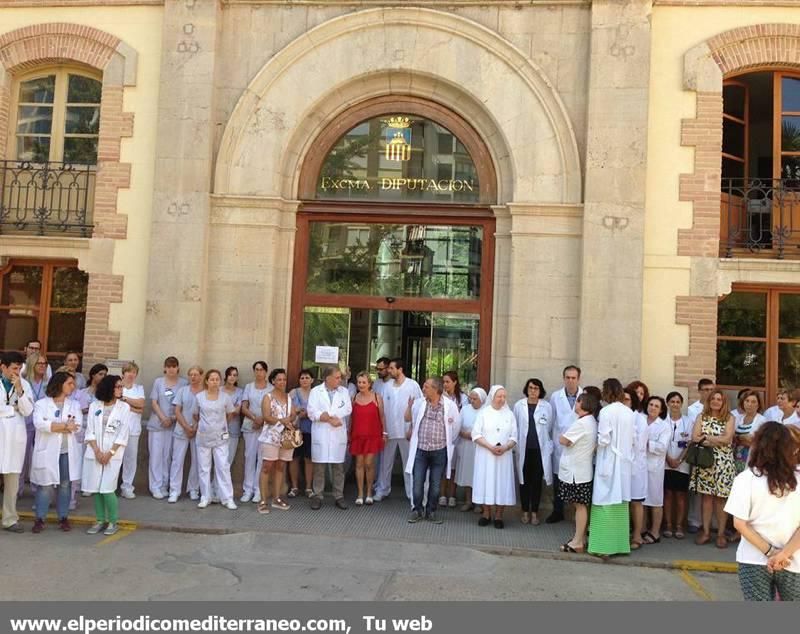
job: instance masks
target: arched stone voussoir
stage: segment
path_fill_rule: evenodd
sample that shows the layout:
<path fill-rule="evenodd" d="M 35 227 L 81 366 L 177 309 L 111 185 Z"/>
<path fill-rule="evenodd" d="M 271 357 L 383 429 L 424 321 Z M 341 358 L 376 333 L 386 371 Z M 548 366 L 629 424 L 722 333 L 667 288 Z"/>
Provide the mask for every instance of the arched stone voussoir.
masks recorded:
<path fill-rule="evenodd" d="M 216 165 L 215 193 L 278 196 L 289 199 L 297 197 L 300 164 L 315 136 L 349 106 L 377 96 L 393 94 L 423 98 L 448 107 L 472 125 L 490 149 L 497 173 L 498 202 L 520 199 L 564 203 L 581 201 L 581 168 L 574 131 L 563 104 L 544 73 L 523 54 L 496 33 L 469 20 L 440 11 L 418 8 L 387 8 L 361 11 L 331 20 L 302 35 L 270 60 L 257 74 L 235 108 L 224 132 Z"/>

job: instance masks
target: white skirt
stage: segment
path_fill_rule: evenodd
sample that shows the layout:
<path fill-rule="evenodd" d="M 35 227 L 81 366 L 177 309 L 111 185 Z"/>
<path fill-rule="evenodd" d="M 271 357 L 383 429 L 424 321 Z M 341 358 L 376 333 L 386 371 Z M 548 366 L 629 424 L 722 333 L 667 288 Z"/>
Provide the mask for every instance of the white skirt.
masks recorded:
<path fill-rule="evenodd" d="M 457 486 L 463 486 L 472 487 L 474 470 L 476 444 L 470 440 L 461 438 L 455 448 L 456 458 L 455 479 Z"/>
<path fill-rule="evenodd" d="M 516 505 L 515 467 L 514 454 L 511 450 L 498 457 L 482 446 L 476 446 L 475 453 L 473 481 L 472 501 L 476 504 L 511 506 Z"/>
<path fill-rule="evenodd" d="M 664 476 L 665 466 L 659 470 L 653 471 L 648 471 L 647 476 L 647 494 L 644 503 L 645 506 L 654 507 L 662 507 L 664 495 Z"/>

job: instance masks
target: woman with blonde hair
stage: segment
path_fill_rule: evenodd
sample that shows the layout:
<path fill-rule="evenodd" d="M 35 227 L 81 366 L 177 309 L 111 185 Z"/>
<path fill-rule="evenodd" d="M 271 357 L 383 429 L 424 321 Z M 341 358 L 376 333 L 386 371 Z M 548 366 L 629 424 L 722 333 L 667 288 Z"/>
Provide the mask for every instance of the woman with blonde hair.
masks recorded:
<path fill-rule="evenodd" d="M 49 380 L 47 376 L 48 362 L 46 356 L 39 352 L 33 352 L 27 357 L 21 377 L 28 381 L 32 389 L 31 397 L 34 403 L 46 397 L 46 389 Z M 30 474 L 32 455 L 36 431 L 32 414 L 25 417 L 27 440 L 23 468 L 19 480 L 18 497 L 22 497 L 26 475 Z M 36 485 L 31 482 L 31 487 L 35 495 Z"/>
<path fill-rule="evenodd" d="M 373 504 L 372 485 L 375 480 L 375 458 L 382 451 L 387 435 L 383 410 L 382 397 L 373 391 L 371 377 L 365 372 L 359 372 L 356 378 L 357 392 L 353 399 L 353 409 L 351 417 L 350 438 L 350 452 L 355 458 L 356 483 L 358 492 L 355 503 L 357 506 Z M 365 494 L 365 481 L 366 483 L 366 498 Z"/>
<path fill-rule="evenodd" d="M 735 425 L 733 416 L 729 412 L 726 396 L 722 390 L 714 389 L 706 399 L 702 412 L 695 421 L 692 434 L 692 442 L 702 447 L 712 448 L 713 462 L 709 467 L 694 466 L 690 483 L 690 490 L 702 496 L 702 529 L 697 535 L 695 543 L 701 545 L 711 541 L 711 530 L 712 512 L 716 517 L 718 529 L 716 542 L 717 548 L 727 548 L 728 544 L 724 531 L 727 521 L 727 515 L 724 508 L 735 476 L 735 466 L 732 445 Z"/>

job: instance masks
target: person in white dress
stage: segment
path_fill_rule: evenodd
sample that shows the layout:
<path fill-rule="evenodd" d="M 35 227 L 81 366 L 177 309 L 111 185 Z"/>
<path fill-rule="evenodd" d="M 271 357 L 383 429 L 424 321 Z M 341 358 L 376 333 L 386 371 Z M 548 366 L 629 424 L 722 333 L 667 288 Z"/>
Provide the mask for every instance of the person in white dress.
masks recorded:
<path fill-rule="evenodd" d="M 32 352 L 25 361 L 21 375 L 31 385 L 34 404 L 39 400 L 45 398 L 47 385 L 52 375 L 48 372 L 50 365 L 45 355 L 40 352 Z M 20 477 L 18 497 L 23 497 L 25 480 L 29 479 L 35 434 L 35 428 L 32 415 L 26 417 L 26 423 L 27 441 L 25 455 L 25 459 Z M 31 482 L 31 490 L 35 497 L 36 485 Z"/>
<path fill-rule="evenodd" d="M 94 495 L 96 523 L 88 529 L 87 534 L 96 534 L 103 531 L 105 535 L 114 535 L 118 530 L 118 501 L 115 493 L 123 461 L 124 449 L 128 442 L 131 413 L 130 406 L 121 399 L 124 387 L 121 377 L 109 374 L 105 376 L 95 390 L 96 399 L 89 407 L 85 435 L 86 448 L 84 453 L 82 479 L 82 491 Z"/>
<path fill-rule="evenodd" d="M 205 390 L 195 396 L 196 407 L 193 416 L 197 425 L 196 437 L 201 499 L 197 506 L 202 509 L 207 507 L 213 499 L 211 477 L 211 472 L 213 468 L 217 493 L 222 504 L 229 510 L 238 509 L 233 499 L 233 491 L 228 454 L 228 420 L 234 410 L 233 403 L 221 388 L 223 376 L 219 370 L 211 369 L 206 372 L 204 379 Z"/>
<path fill-rule="evenodd" d="M 456 446 L 456 468 L 455 479 L 457 486 L 463 487 L 465 491 L 465 502 L 459 509 L 464 512 L 479 508 L 474 505 L 472 499 L 472 491 L 475 457 L 475 444 L 472 440 L 472 430 L 479 411 L 485 403 L 487 396 L 486 391 L 477 386 L 470 391 L 468 397 L 469 405 L 462 408 L 461 413 L 461 428 L 459 434 L 460 438 Z"/>
<path fill-rule="evenodd" d="M 129 362 L 122 368 L 123 392 L 122 400 L 131 407 L 131 413 L 128 443 L 125 448 L 122 467 L 122 478 L 120 488 L 120 493 L 123 498 L 132 499 L 136 497 L 134 491 L 134 482 L 138 460 L 139 442 L 142 428 L 141 421 L 145 403 L 145 394 L 143 385 L 136 383 L 139 371 L 138 365 L 134 362 Z"/>
<path fill-rule="evenodd" d="M 75 434 L 82 429 L 83 416 L 78 402 L 70 398 L 76 387 L 74 378 L 66 372 L 56 372 L 48 384 L 45 398 L 38 400 L 34 406 L 33 421 L 36 430 L 35 447 L 30 474 L 32 484 L 36 485 L 34 533 L 39 533 L 44 529 L 47 513 L 51 502 L 53 487 L 57 488 L 56 509 L 60 530 L 67 532 L 72 529 L 68 518 L 72 481 L 80 481 L 82 468 L 82 445 L 77 440 Z"/>
<path fill-rule="evenodd" d="M 540 379 L 529 377 L 522 392 L 526 398 L 520 399 L 514 406 L 513 410 L 516 420 L 519 434 L 515 451 L 518 468 L 520 501 L 522 509 L 521 522 L 525 524 L 540 525 L 538 514 L 543 479 L 549 487 L 553 479 L 552 458 L 554 451 L 552 437 L 553 418 L 551 405 L 545 400 L 546 391 Z"/>
<path fill-rule="evenodd" d="M 204 371 L 202 367 L 195 365 L 189 368 L 187 372 L 189 383 L 178 390 L 173 399 L 175 410 L 176 423 L 173 433 L 173 447 L 170 466 L 170 478 L 168 503 L 176 503 L 183 491 L 184 465 L 188 451 L 191 461 L 188 476 L 187 491 L 191 500 L 196 502 L 200 498 L 200 485 L 196 439 L 197 425 L 194 416 L 196 412 L 196 397 L 204 388 Z"/>
<path fill-rule="evenodd" d="M 634 411 L 634 440 L 631 477 L 631 498 L 629 508 L 632 526 L 630 549 L 635 550 L 641 547 L 644 542 L 642 536 L 644 529 L 644 510 L 643 505 L 647 492 L 647 443 L 648 439 L 646 415 L 640 411 L 642 405 L 634 388 L 625 387 L 623 403 Z"/>
<path fill-rule="evenodd" d="M 17 496 L 27 442 L 27 432 L 25 418 L 33 413 L 34 405 L 31 385 L 19 375 L 24 359 L 20 353 L 12 351 L 0 354 L 0 430 L 0 473 L 3 477 L 4 488 L 3 499 L 2 525 L 4 530 L 13 533 L 20 533 L 24 530 L 18 521 L 17 504 Z"/>
<path fill-rule="evenodd" d="M 149 488 L 152 496 L 156 499 L 163 499 L 168 495 L 173 433 L 176 422 L 173 400 L 178 391 L 187 384 L 187 380 L 179 375 L 179 360 L 171 355 L 164 360 L 164 376 L 155 379 L 150 395 L 152 413 L 147 423 L 149 460 Z"/>
<path fill-rule="evenodd" d="M 684 400 L 682 395 L 676 391 L 668 393 L 666 401 L 669 412 L 666 421 L 670 429 L 670 443 L 666 459 L 666 465 L 664 479 L 664 522 L 665 526 L 662 535 L 667 538 L 674 537 L 681 540 L 685 538 L 684 523 L 687 509 L 688 493 L 690 478 L 690 466 L 685 460 L 692 432 L 694 421 L 687 415 L 682 414 Z"/>
<path fill-rule="evenodd" d="M 288 380 L 286 370 L 282 368 L 276 368 L 269 374 L 269 382 L 274 388 L 262 401 L 262 415 L 264 422 L 259 439 L 262 467 L 259 484 L 261 493 L 261 501 L 258 506 L 258 513 L 265 514 L 269 512 L 270 507 L 280 510 L 287 510 L 291 507 L 282 496 L 284 478 L 287 465 L 292 461 L 294 448 L 282 446 L 282 432 L 286 429 L 294 432 L 296 415 L 292 402 L 286 391 Z"/>
<path fill-rule="evenodd" d="M 490 389 L 487 399 L 487 404 L 480 410 L 472 430 L 472 438 L 476 445 L 476 450 L 473 483 L 473 502 L 482 505 L 482 514 L 479 520 L 479 526 L 488 526 L 494 520 L 494 527 L 500 529 L 504 528 L 503 516 L 504 507 L 516 505 L 515 464 L 513 451 L 518 435 L 517 423 L 513 413 L 507 404 L 505 387 L 496 384 Z"/>
<path fill-rule="evenodd" d="M 243 389 L 238 386 L 238 381 L 239 375 L 238 368 L 234 366 L 230 366 L 225 369 L 224 376 L 223 390 L 231 400 L 234 406 L 234 410 L 229 421 L 229 437 L 228 446 L 229 460 L 232 467 L 236 457 L 241 436 L 241 406 L 243 393 Z"/>
<path fill-rule="evenodd" d="M 460 413 L 468 404 L 468 399 L 466 394 L 462 390 L 459 378 L 457 372 L 453 371 L 449 371 L 442 374 L 443 392 L 443 396 L 455 403 Z M 440 497 L 438 502 L 440 507 L 448 506 L 453 508 L 457 505 L 456 494 L 456 490 L 455 471 L 457 467 L 457 453 L 456 451 L 451 472 L 445 473 L 445 477 L 442 479 Z M 455 444 L 456 449 L 460 442 L 460 437 L 456 437 Z"/>
<path fill-rule="evenodd" d="M 264 421 L 262 415 L 262 404 L 264 397 L 272 391 L 273 387 L 267 380 L 269 371 L 267 362 L 259 360 L 252 364 L 254 381 L 246 385 L 242 396 L 241 411 L 243 418 L 241 426 L 241 431 L 244 438 L 244 465 L 243 494 L 239 500 L 244 503 L 251 502 L 258 504 L 261 500 L 259 481 L 261 471 L 260 444 L 258 440 Z"/>
<path fill-rule="evenodd" d="M 650 396 L 646 404 L 647 419 L 647 492 L 644 505 L 650 511 L 650 520 L 649 529 L 644 532 L 643 539 L 645 544 L 659 543 L 661 539 L 661 529 L 663 517 L 664 485 L 664 476 L 666 464 L 666 456 L 670 446 L 672 429 L 670 424 L 667 420 L 667 406 L 664 400 L 658 396 Z"/>

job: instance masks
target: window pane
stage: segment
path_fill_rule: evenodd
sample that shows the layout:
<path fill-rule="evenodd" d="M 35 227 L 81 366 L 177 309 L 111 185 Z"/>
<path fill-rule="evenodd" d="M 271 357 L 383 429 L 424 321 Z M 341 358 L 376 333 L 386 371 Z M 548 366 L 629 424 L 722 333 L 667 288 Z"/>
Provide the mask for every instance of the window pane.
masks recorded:
<path fill-rule="evenodd" d="M 308 292 L 386 296 L 462 298 L 475 298 L 479 297 L 482 235 L 482 228 L 473 226 L 438 226 L 334 223 L 314 222 L 310 228 Z"/>
<path fill-rule="evenodd" d="M 742 158 L 744 157 L 745 139 L 745 127 L 741 124 L 724 118 L 723 123 L 723 152 L 730 155 Z"/>
<path fill-rule="evenodd" d="M 784 116 L 782 119 L 782 152 L 796 152 L 800 151 L 800 116 Z"/>
<path fill-rule="evenodd" d="M 304 313 L 303 368 L 312 368 L 320 366 L 316 361 L 316 346 L 330 346 L 339 348 L 339 366 L 347 365 L 349 359 L 350 309 L 344 308 L 306 307 Z"/>
<path fill-rule="evenodd" d="M 785 182 L 783 183 L 785 187 L 790 187 L 795 188 L 800 187 L 800 157 L 792 156 L 784 156 L 781 160 L 781 177 Z"/>
<path fill-rule="evenodd" d="M 779 296 L 779 338 L 794 339 L 800 339 L 800 293 L 781 293 Z"/>
<path fill-rule="evenodd" d="M 800 78 L 782 77 L 782 111 L 787 112 L 800 112 Z"/>
<path fill-rule="evenodd" d="M 0 349 L 5 350 L 21 350 L 27 342 L 38 337 L 38 311 L 22 309 L 7 309 L 5 310 L 0 310 Z"/>
<path fill-rule="evenodd" d="M 69 134 L 98 134 L 100 110 L 99 106 L 69 106 L 66 111 L 65 133 Z"/>
<path fill-rule="evenodd" d="M 722 176 L 723 182 L 722 186 L 724 190 L 727 185 L 725 181 L 727 179 L 744 179 L 744 163 L 726 158 L 722 158 Z M 741 187 L 742 183 L 738 182 L 733 185 Z"/>
<path fill-rule="evenodd" d="M 800 344 L 792 344 L 785 343 L 779 344 L 778 357 L 778 387 L 794 388 L 800 384 Z"/>
<path fill-rule="evenodd" d="M 718 314 L 718 335 L 723 336 L 766 337 L 767 301 L 767 293 L 733 292 L 719 303 Z"/>
<path fill-rule="evenodd" d="M 85 313 L 63 313 L 51 312 L 49 319 L 49 326 L 47 347 L 49 351 L 65 353 L 70 350 L 82 350 L 83 346 L 85 322 Z"/>
<path fill-rule="evenodd" d="M 39 307 L 40 301 L 43 269 L 38 266 L 13 266 L 11 270 L 0 279 L 2 290 L 0 294 L 0 305 L 9 306 L 26 306 Z"/>
<path fill-rule="evenodd" d="M 51 308 L 74 309 L 81 309 L 85 310 L 88 285 L 88 274 L 75 267 L 61 267 L 54 270 L 51 303 Z"/>
<path fill-rule="evenodd" d="M 65 137 L 64 142 L 64 154 L 63 161 L 69 163 L 96 164 L 97 160 L 97 146 L 98 142 L 97 138 Z"/>
<path fill-rule="evenodd" d="M 479 331 L 479 315 L 432 313 L 432 335 L 430 351 L 430 355 L 427 361 L 427 372 L 429 376 L 442 376 L 446 371 L 454 370 L 458 373 L 459 379 L 464 388 L 475 385 L 477 381 L 477 370 Z"/>
<path fill-rule="evenodd" d="M 38 78 L 20 83 L 19 103 L 53 103 L 54 99 L 55 79 L 55 75 Z"/>
<path fill-rule="evenodd" d="M 23 161 L 44 162 L 49 160 L 50 136 L 17 136 L 17 159 Z"/>
<path fill-rule="evenodd" d="M 100 81 L 83 76 L 77 75 L 69 75 L 67 102 L 72 103 L 84 103 L 99 104 L 101 100 L 102 83 Z"/>
<path fill-rule="evenodd" d="M 52 126 L 52 107 L 46 106 L 20 106 L 18 110 L 17 129 L 17 134 L 50 134 Z"/>
<path fill-rule="evenodd" d="M 745 99 L 746 91 L 745 87 L 736 85 L 725 85 L 723 88 L 723 103 L 724 113 L 742 119 L 744 118 L 745 110 Z"/>
<path fill-rule="evenodd" d="M 760 342 L 738 341 L 723 341 L 718 341 L 717 352 L 717 382 L 722 385 L 764 387 L 766 383 L 765 361 L 766 357 L 766 344 Z"/>

